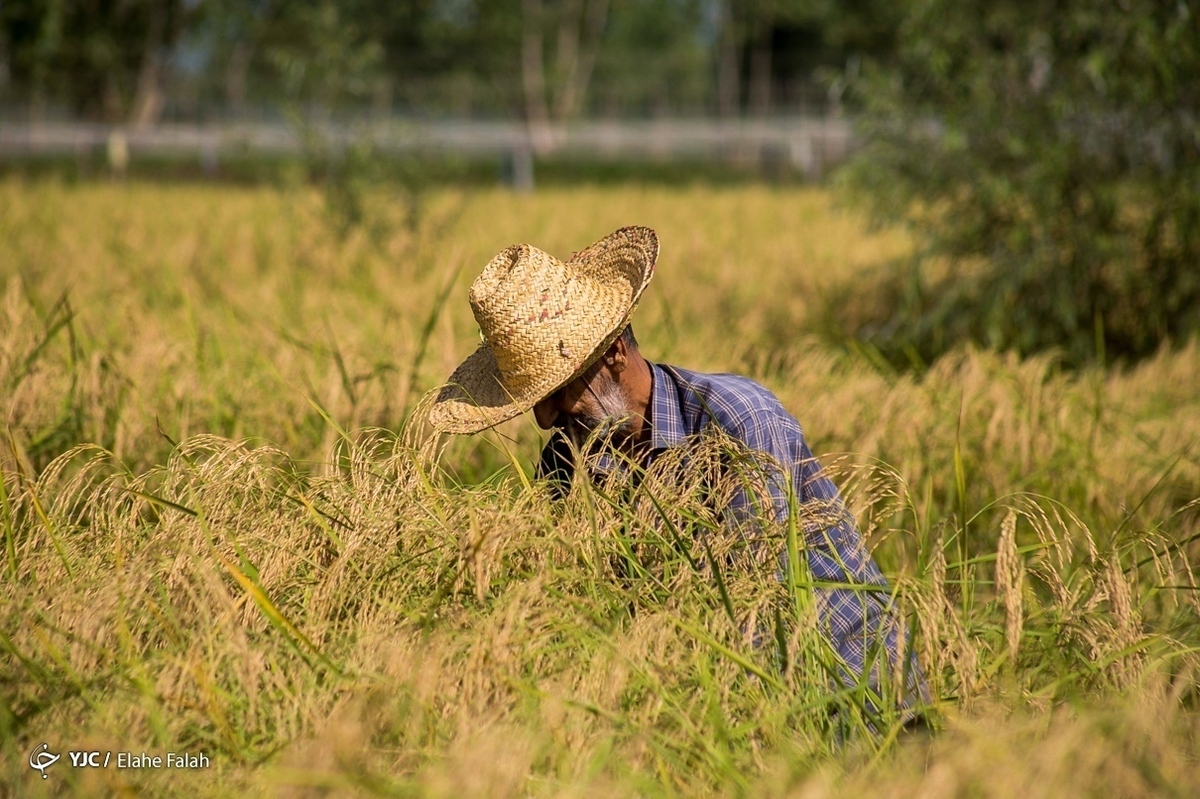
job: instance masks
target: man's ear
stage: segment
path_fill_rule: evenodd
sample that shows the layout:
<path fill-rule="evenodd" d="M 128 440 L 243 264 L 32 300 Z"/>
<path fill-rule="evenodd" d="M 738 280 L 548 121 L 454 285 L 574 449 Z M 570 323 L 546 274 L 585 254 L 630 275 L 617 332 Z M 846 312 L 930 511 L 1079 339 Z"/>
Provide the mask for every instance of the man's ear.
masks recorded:
<path fill-rule="evenodd" d="M 615 375 L 624 371 L 628 365 L 628 353 L 624 342 L 620 337 L 609 346 L 602 358 L 603 362 L 610 370 Z"/>

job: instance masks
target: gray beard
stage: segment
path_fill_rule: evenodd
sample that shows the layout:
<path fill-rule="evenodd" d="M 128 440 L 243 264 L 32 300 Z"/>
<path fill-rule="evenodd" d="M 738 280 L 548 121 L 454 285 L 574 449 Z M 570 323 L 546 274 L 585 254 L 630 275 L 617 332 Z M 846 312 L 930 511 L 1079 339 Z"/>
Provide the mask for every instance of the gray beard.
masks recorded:
<path fill-rule="evenodd" d="M 600 404 L 606 415 L 601 416 L 586 414 L 569 418 L 562 427 L 564 434 L 582 452 L 589 441 L 593 447 L 598 447 L 610 442 L 617 443 L 629 438 L 633 432 L 632 414 L 623 395 L 614 383 L 606 381 L 599 390 L 593 389 Z"/>

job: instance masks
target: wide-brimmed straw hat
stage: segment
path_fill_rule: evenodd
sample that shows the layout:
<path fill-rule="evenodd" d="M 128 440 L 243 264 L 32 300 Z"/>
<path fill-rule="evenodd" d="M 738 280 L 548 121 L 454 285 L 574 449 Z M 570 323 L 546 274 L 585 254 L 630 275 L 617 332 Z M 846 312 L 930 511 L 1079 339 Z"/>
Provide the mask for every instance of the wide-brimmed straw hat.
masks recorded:
<path fill-rule="evenodd" d="M 462 434 L 476 433 L 519 415 L 585 371 L 623 331 L 652 275 L 659 251 L 656 232 L 646 227 L 625 227 L 604 238 L 563 262 L 528 244 L 510 246 L 492 259 L 471 286 L 469 300 L 484 343 L 454 371 L 430 408 L 429 421 L 438 431 Z"/>

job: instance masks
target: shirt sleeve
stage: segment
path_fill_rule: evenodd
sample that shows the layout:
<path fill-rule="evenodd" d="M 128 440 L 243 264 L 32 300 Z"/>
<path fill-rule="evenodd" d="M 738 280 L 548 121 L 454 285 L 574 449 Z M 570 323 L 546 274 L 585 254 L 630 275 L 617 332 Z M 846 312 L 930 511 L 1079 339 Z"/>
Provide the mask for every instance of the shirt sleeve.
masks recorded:
<path fill-rule="evenodd" d="M 799 434 L 798 424 L 794 433 L 784 428 L 778 419 L 770 415 L 757 413 L 739 420 L 727 432 L 744 444 L 751 459 L 741 468 L 735 470 L 742 482 L 732 496 L 728 508 L 731 521 L 740 527 L 745 527 L 755 520 L 768 522 L 785 522 L 788 515 L 788 484 L 791 479 L 789 466 L 793 461 L 793 441 Z"/>
<path fill-rule="evenodd" d="M 823 470 L 808 446 L 799 423 L 789 416 L 759 411 L 746 416 L 732 433 L 761 456 L 759 466 L 767 490 L 760 499 L 741 488 L 730 502 L 730 512 L 741 522 L 756 516 L 775 522 L 786 522 L 789 511 L 789 493 L 793 494 L 800 527 L 816 579 L 837 582 L 882 583 L 882 576 L 867 553 L 860 534 L 836 487 Z M 764 508 L 768 494 L 770 507 Z"/>
<path fill-rule="evenodd" d="M 832 480 L 824 473 L 805 441 L 799 424 L 792 417 L 760 411 L 747 415 L 732 433 L 762 456 L 765 483 L 769 491 L 771 520 L 780 522 L 788 520 L 788 480 L 794 493 L 805 558 L 811 577 L 818 584 L 813 588 L 819 622 L 841 659 L 839 675 L 844 684 L 851 685 L 868 670 L 872 682 L 879 681 L 883 662 L 895 664 L 903 634 L 897 615 L 887 609 L 887 583 L 866 548 L 863 538 Z M 925 700 L 924 676 L 911 651 L 908 657 L 904 704 L 910 706 Z M 756 503 L 742 489 L 730 504 L 730 511 L 743 525 L 761 514 L 763 501 Z M 827 586 L 831 584 L 856 584 L 872 590 Z M 780 564 L 786 571 L 786 553 L 781 553 Z M 886 657 L 880 660 L 876 649 L 881 645 Z"/>

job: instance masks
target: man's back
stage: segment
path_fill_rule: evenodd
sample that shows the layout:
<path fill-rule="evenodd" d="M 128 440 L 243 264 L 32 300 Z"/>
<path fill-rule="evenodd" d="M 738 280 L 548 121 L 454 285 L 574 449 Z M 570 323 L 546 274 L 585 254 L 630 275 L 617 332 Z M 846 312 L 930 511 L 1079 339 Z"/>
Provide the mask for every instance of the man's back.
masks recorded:
<path fill-rule="evenodd" d="M 650 364 L 653 383 L 647 419 L 651 429 L 649 444 L 639 463 L 648 468 L 668 449 L 686 445 L 718 430 L 754 455 L 763 468 L 768 497 L 757 497 L 745 490 L 736 491 L 723 510 L 729 524 L 781 529 L 794 506 L 804 537 L 804 554 L 814 585 L 820 626 L 844 662 L 842 681 L 854 683 L 868 666 L 867 661 L 879 635 L 891 662 L 895 663 L 902 640 L 894 615 L 887 611 L 887 583 L 871 557 L 838 492 L 806 444 L 800 424 L 768 389 L 749 378 L 730 374 L 705 374 L 673 366 Z M 551 480 L 560 497 L 568 491 L 577 462 L 566 437 L 556 432 L 543 451 L 537 474 Z M 620 468 L 621 460 L 603 455 L 590 461 L 598 473 Z M 908 662 L 915 694 L 923 680 L 914 660 Z M 780 561 L 786 569 L 786 559 L 780 546 Z"/>

